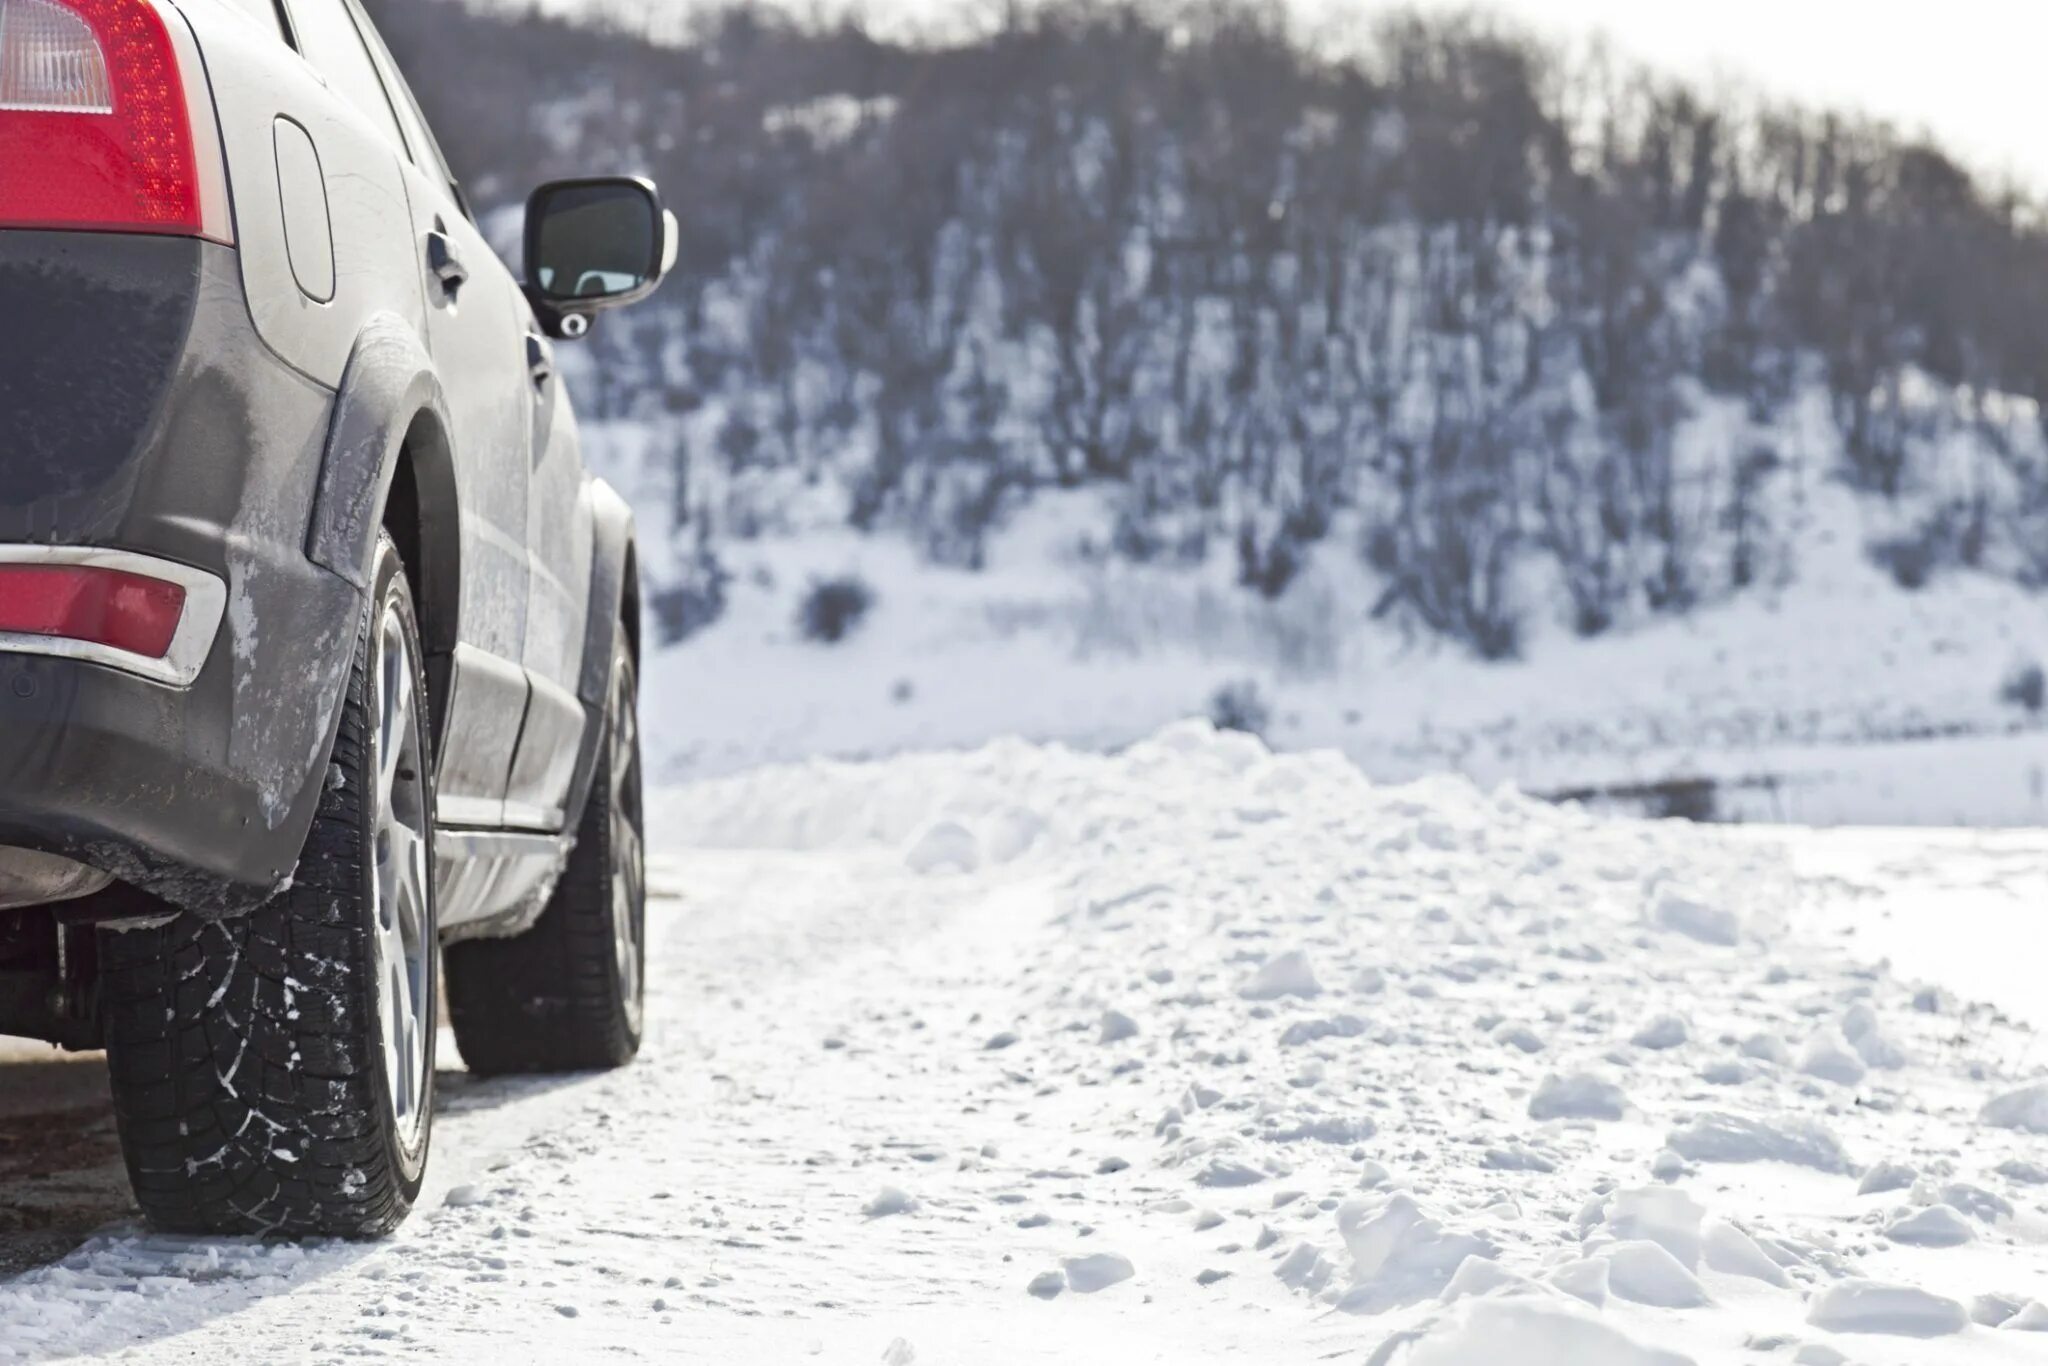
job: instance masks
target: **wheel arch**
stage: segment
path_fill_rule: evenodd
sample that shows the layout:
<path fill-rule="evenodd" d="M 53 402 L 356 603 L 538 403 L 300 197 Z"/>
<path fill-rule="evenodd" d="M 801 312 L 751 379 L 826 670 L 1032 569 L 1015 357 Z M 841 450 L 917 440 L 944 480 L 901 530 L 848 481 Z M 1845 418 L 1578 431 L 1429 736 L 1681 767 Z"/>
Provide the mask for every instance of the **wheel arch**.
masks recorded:
<path fill-rule="evenodd" d="M 399 545 L 419 615 L 423 647 L 431 657 L 451 652 L 459 636 L 461 552 L 457 494 L 452 454 L 445 428 L 434 411 L 428 408 L 414 415 L 397 453 L 380 523 Z"/>
<path fill-rule="evenodd" d="M 431 716 L 437 744 L 446 713 L 449 659 L 460 636 L 461 539 L 459 494 L 445 392 L 423 344 L 405 321 L 389 313 L 372 318 L 360 334 L 337 393 L 308 531 L 307 556 L 367 593 L 378 530 L 388 530 L 399 546 L 415 601 L 428 667 Z"/>
<path fill-rule="evenodd" d="M 414 498 L 414 526 L 426 579 L 423 606 L 448 608 L 447 594 L 460 583 L 459 511 L 446 394 L 425 348 L 409 324 L 392 314 L 379 314 L 360 333 L 336 397 L 307 535 L 307 556 L 367 593 L 377 531 L 383 527 L 395 480 L 404 469 Z M 443 640 L 451 649 L 457 624 L 454 609 L 442 610 L 427 648 L 432 653 Z"/>

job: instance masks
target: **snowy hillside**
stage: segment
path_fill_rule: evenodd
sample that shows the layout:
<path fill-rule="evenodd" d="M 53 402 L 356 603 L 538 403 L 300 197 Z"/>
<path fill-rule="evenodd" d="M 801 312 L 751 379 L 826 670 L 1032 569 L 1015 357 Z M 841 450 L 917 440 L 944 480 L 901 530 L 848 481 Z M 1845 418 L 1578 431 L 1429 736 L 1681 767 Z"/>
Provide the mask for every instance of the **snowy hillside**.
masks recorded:
<path fill-rule="evenodd" d="M 57 1263 L 0 1285 L 0 1358 L 330 1360 L 428 1354 L 445 1361 L 1145 1362 L 1380 1363 L 1389 1366 L 1754 1366 L 1754 1362 L 2014 1366 L 2048 1357 L 2048 1061 L 2032 923 L 2043 891 L 2041 838 L 1927 844 L 1610 822 L 1445 780 L 1379 788 L 1333 754 L 1271 757 L 1255 740 L 1182 725 L 1109 758 L 1017 743 L 867 766 L 798 765 L 675 790 L 657 800 L 650 1045 L 634 1069 L 560 1083 L 447 1079 L 431 1184 L 414 1219 L 389 1243 L 327 1247 L 184 1240 L 113 1228 Z M 1973 954 L 1929 954 L 1967 904 Z M 1984 970 L 1957 988 L 1894 971 L 1883 956 L 1931 971 Z"/>
<path fill-rule="evenodd" d="M 1805 552 L 1798 577 L 1783 587 L 1633 631 L 1585 641 L 1554 619 L 1533 630 L 1522 660 L 1497 664 L 1365 612 L 1382 586 L 1370 569 L 1333 547 L 1315 555 L 1278 602 L 1242 592 L 1222 565 L 1204 571 L 1107 563 L 1081 550 L 1101 508 L 1090 494 L 1045 498 L 993 540 L 981 572 L 932 568 L 901 540 L 828 527 L 731 546 L 729 602 L 721 619 L 684 644 L 657 651 L 644 684 L 651 763 L 674 780 L 817 756 L 858 757 L 975 744 L 1002 734 L 1115 749 L 1180 716 L 1211 713 L 1222 690 L 1244 690 L 1265 708 L 1262 735 L 1279 748 L 1336 748 L 1383 781 L 1450 771 L 1544 795 L 1583 794 L 1633 810 L 1780 822 L 1989 826 L 2048 824 L 2048 736 L 2038 712 L 2002 693 L 2048 650 L 2048 599 L 1990 575 L 1959 575 L 1906 595 L 1864 557 L 1864 505 L 1841 489 L 1823 489 L 1799 532 Z M 828 645 L 806 638 L 798 615 L 812 584 L 842 578 L 868 585 L 875 604 L 844 642 Z M 624 442 L 602 443 L 611 476 L 652 508 L 661 474 Z"/>

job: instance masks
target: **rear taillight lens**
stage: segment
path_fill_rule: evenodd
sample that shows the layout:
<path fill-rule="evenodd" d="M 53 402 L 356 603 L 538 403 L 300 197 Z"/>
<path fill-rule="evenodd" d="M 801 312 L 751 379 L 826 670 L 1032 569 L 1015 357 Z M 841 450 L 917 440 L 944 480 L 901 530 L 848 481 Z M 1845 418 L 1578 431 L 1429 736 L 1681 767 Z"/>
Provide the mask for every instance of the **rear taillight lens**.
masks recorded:
<path fill-rule="evenodd" d="M 199 160 L 178 46 L 153 0 L 0 0 L 0 226 L 208 235 Z"/>
<path fill-rule="evenodd" d="M 185 587 L 134 573 L 91 566 L 0 565 L 0 633 L 69 640 L 111 648 L 152 661 L 167 658 L 184 614 L 187 596 Z"/>

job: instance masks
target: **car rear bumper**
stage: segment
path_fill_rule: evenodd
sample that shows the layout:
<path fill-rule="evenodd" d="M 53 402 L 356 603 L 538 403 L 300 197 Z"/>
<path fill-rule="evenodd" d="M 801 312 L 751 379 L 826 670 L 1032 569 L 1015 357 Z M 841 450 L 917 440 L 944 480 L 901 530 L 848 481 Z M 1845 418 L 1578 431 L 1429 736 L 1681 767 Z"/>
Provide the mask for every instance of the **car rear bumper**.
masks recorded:
<path fill-rule="evenodd" d="M 257 337 L 241 293 L 239 265 L 231 250 L 195 240 L 0 231 L 0 400 L 0 555 L 137 555 L 219 585 L 219 623 L 170 674 L 133 670 L 131 661 L 51 652 L 46 642 L 0 641 L 0 845 L 67 856 L 203 914 L 232 914 L 257 904 L 293 872 L 318 800 L 362 601 L 354 586 L 306 558 L 306 528 L 334 396 L 281 361 Z"/>

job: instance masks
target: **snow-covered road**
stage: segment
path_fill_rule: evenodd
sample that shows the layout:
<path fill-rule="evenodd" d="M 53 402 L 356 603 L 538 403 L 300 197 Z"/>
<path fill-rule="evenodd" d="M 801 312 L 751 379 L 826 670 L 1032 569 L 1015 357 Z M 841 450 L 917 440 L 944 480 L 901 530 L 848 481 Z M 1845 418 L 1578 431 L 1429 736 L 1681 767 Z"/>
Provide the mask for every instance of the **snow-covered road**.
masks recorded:
<path fill-rule="evenodd" d="M 2048 1284 L 2048 1053 L 2036 1032 L 2048 953 L 2048 838 L 1806 835 L 1607 822 L 1446 781 L 1377 789 L 1333 756 L 1270 757 L 1253 741 L 1183 726 L 1111 759 L 1007 742 L 970 754 L 770 770 L 677 791 L 659 801 L 652 1033 L 640 1064 L 620 1074 L 550 1083 L 445 1080 L 432 1181 L 412 1222 L 386 1244 L 305 1248 L 165 1239 L 117 1226 L 0 1286 L 0 1357 L 279 1361 L 421 1356 L 444 1361 L 1327 1362 L 1654 1366 L 1678 1362 L 2048 1362 Z M 10 1188 L 31 1186 L 12 1153 L 25 1134 L 76 1133 L 43 1223 L 104 1207 L 111 1156 L 89 1074 L 43 1065 L 34 1087 L 64 1090 L 56 1119 L 0 1105 L 0 1159 Z"/>

